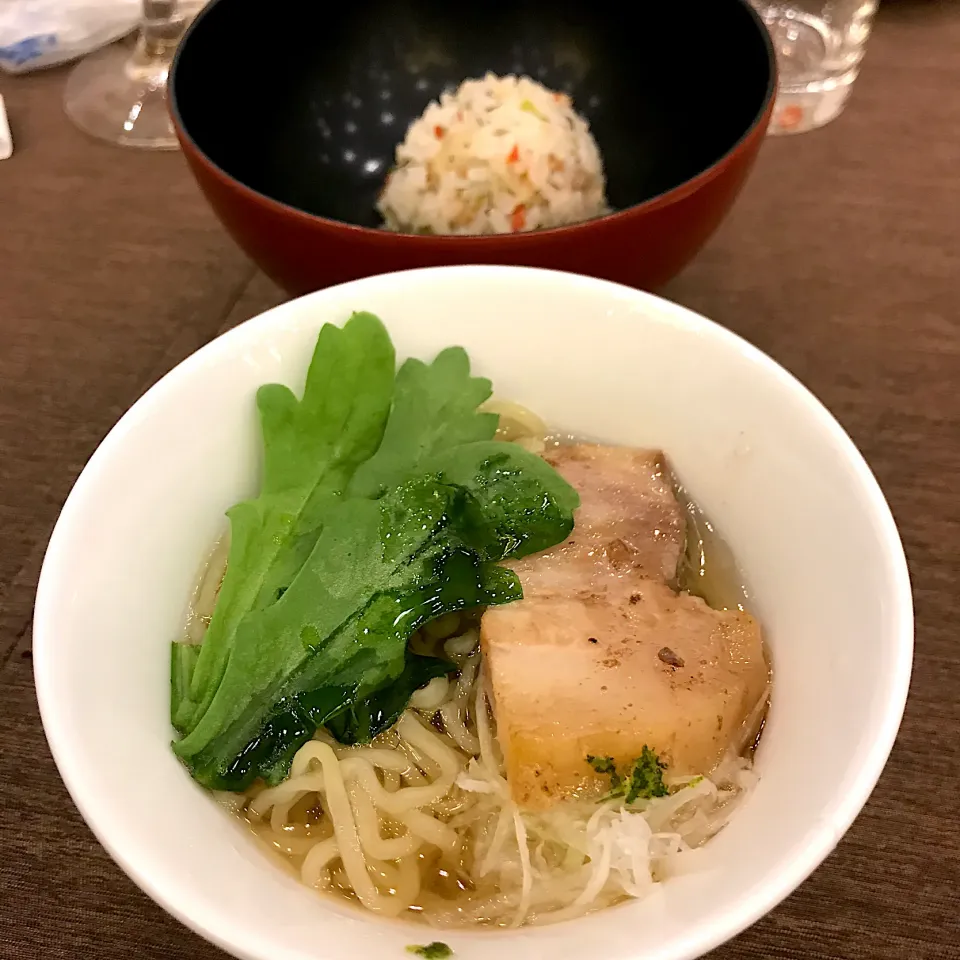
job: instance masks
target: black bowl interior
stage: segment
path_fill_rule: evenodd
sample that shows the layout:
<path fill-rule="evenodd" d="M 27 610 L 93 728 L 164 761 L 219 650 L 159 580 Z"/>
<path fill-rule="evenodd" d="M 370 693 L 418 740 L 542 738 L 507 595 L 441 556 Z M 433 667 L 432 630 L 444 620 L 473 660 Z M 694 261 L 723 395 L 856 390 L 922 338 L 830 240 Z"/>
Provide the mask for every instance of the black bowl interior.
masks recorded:
<path fill-rule="evenodd" d="M 221 169 L 244 184 L 283 203 L 330 219 L 371 227 L 380 225 L 374 202 L 408 125 L 445 89 L 487 72 L 524 74 L 573 96 L 576 108 L 588 119 L 603 156 L 611 206 L 621 210 L 678 186 L 717 162 L 742 139 L 766 107 L 773 85 L 772 55 L 764 30 L 744 0 L 633 0 L 552 0 L 487 0 L 476 5 L 425 0 L 349 0 L 345 4 L 302 0 L 216 0 L 199 17 L 180 46 L 172 78 L 173 107 L 187 135 Z"/>

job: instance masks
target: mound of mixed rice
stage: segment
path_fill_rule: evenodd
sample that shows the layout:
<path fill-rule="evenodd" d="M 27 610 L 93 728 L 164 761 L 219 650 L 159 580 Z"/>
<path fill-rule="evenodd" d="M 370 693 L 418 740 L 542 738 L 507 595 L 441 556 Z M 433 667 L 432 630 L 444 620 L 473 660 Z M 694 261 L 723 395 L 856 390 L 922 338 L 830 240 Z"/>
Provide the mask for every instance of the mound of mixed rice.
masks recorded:
<path fill-rule="evenodd" d="M 563 226 L 608 213 L 602 160 L 586 121 L 575 112 L 569 95 L 553 92 L 527 77 L 487 75 L 481 80 L 466 80 L 458 89 L 429 104 L 422 116 L 412 123 L 396 152 L 396 164 L 387 179 L 377 205 L 388 230 L 410 233 L 474 235 L 510 233 Z"/>

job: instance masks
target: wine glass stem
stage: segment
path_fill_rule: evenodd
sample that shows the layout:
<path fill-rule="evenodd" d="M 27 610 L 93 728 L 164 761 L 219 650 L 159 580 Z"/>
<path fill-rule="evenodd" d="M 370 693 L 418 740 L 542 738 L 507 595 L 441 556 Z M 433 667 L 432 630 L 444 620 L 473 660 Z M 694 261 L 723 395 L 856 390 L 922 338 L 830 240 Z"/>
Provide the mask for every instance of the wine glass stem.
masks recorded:
<path fill-rule="evenodd" d="M 178 0 L 142 0 L 142 12 L 136 57 L 145 63 L 169 62 L 172 58 L 185 26 L 184 18 L 179 12 Z"/>

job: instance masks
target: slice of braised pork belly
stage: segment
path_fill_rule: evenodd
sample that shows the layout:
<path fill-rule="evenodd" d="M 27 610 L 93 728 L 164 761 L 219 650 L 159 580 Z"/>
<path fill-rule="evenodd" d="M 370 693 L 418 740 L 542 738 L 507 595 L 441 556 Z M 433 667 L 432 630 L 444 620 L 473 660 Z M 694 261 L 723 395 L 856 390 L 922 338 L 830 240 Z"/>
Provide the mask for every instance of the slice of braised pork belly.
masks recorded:
<path fill-rule="evenodd" d="M 597 796 L 610 786 L 588 764 L 587 756 L 609 757 L 625 771 L 648 745 L 676 776 L 708 774 L 737 740 L 767 687 L 768 673 L 759 626 L 747 612 L 714 610 L 701 599 L 675 590 L 678 561 L 684 544 L 685 521 L 661 452 L 586 444 L 557 447 L 546 457 L 582 497 L 572 535 L 561 545 L 512 564 L 524 587 L 524 600 L 486 610 L 481 623 L 481 645 L 492 690 L 499 740 L 505 756 L 512 798 L 525 809 L 542 809 L 563 798 Z"/>

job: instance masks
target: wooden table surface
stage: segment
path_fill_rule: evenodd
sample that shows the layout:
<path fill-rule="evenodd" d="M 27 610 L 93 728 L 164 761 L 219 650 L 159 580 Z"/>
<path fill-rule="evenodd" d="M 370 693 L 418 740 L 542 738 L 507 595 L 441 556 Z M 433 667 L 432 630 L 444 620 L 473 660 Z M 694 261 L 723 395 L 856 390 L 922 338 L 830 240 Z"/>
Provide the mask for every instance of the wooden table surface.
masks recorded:
<path fill-rule="evenodd" d="M 891 1 L 883 7 L 852 102 L 840 120 L 819 132 L 768 142 L 742 198 L 719 234 L 665 294 L 715 319 L 757 344 L 803 380 L 833 411 L 865 454 L 887 494 L 903 536 L 914 582 L 917 622 L 915 673 L 901 735 L 874 796 L 833 856 L 780 908 L 713 955 L 719 960 L 850 958 L 933 960 L 960 958 L 960 327 L 960 2 Z M 30 661 L 32 599 L 46 541 L 67 491 L 100 439 L 127 407 L 174 364 L 217 333 L 280 301 L 282 295 L 252 267 L 220 228 L 197 192 L 179 155 L 129 153 L 91 142 L 70 127 L 61 109 L 63 70 L 0 80 L 15 138 L 15 156 L 0 165 L 0 758 L 0 959 L 223 957 L 135 889 L 97 844 L 69 800 L 48 752 L 38 717 Z"/>

